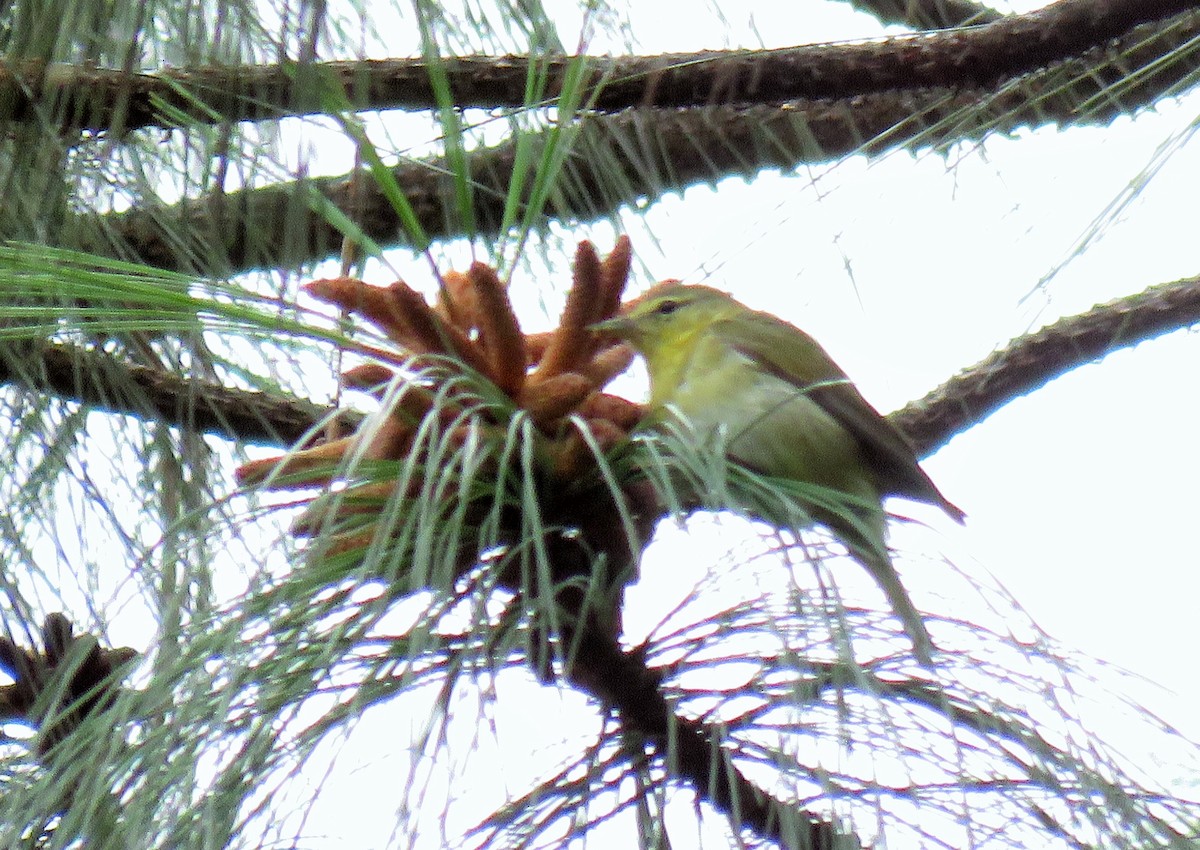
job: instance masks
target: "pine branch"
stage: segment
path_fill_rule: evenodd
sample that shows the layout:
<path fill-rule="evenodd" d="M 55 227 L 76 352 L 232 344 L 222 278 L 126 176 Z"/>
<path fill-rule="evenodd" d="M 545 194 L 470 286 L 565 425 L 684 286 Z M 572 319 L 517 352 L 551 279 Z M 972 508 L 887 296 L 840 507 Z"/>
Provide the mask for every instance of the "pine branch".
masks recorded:
<path fill-rule="evenodd" d="M 945 89 L 891 92 L 838 101 L 809 101 L 744 108 L 723 106 L 683 110 L 633 109 L 611 116 L 589 116 L 580 122 L 572 156 L 550 217 L 588 222 L 611 214 L 623 205 L 659 197 L 700 182 L 830 161 L 852 153 L 880 154 L 894 149 L 927 149 L 1027 127 L 1105 125 L 1119 115 L 1135 112 L 1190 84 L 1194 71 L 1187 62 L 1162 60 L 1200 36 L 1200 14 L 1161 32 L 1137 30 L 1112 48 L 1115 59 L 1107 63 L 1091 58 L 1071 62 L 1000 92 Z M 81 222 L 71 227 L 77 233 L 104 232 L 113 238 L 79 247 L 106 256 L 122 241 L 144 262 L 161 268 L 186 270 L 187 257 L 220 257 L 204 272 L 223 275 L 253 268 L 292 268 L 339 253 L 343 235 L 303 202 L 304 192 L 316 191 L 361 225 L 366 234 L 383 246 L 406 243 L 401 222 L 375 180 L 365 173 L 287 183 L 190 200 L 174 206 L 100 216 L 100 228 Z M 439 158 L 402 164 L 393 170 L 427 236 L 434 239 L 463 236 L 449 162 Z M 470 154 L 474 210 L 478 232 L 494 233 L 501 222 L 517 151 L 512 140 Z M 533 139 L 534 159 L 550 134 Z"/>
<path fill-rule="evenodd" d="M 605 705 L 616 709 L 625 727 L 653 745 L 661 758 L 667 760 L 669 773 L 687 780 L 698 796 L 729 818 L 732 829 L 746 828 L 759 837 L 786 847 L 807 847 L 822 850 L 849 846 L 850 836 L 839 834 L 837 826 L 796 806 L 777 801 L 744 778 L 733 765 L 722 745 L 723 738 L 718 728 L 676 716 L 661 692 L 661 674 L 647 667 L 638 653 L 624 653 L 613 640 L 591 633 L 582 639 L 574 668 L 570 672 L 571 681 Z"/>
<path fill-rule="evenodd" d="M 1054 379 L 1113 352 L 1200 322 L 1200 276 L 1152 287 L 1140 293 L 1100 305 L 1085 313 L 1068 317 L 1038 331 L 1015 340 L 893 415 L 894 422 L 913 440 L 922 456 L 935 452 L 957 434 L 982 421 L 1007 403 L 1042 387 Z"/>
<path fill-rule="evenodd" d="M 1200 276 L 1151 287 L 1140 293 L 1102 304 L 1016 340 L 890 416 L 915 444 L 921 457 L 935 452 L 958 433 L 982 421 L 1011 400 L 1034 391 L 1058 377 L 1113 352 L 1200 323 Z M 20 359 L 0 359 L 0 382 L 61 397 L 105 411 L 138 417 L 155 416 L 176 425 L 239 441 L 288 446 L 334 414 L 332 410 L 295 397 L 240 390 L 117 361 L 110 356 L 57 344 Z M 339 415 L 338 431 L 349 432 L 358 424 L 353 413 Z M 36 363 L 36 367 L 16 369 L 13 362 Z M 112 387 L 131 387 L 118 394 Z"/>
<path fill-rule="evenodd" d="M 303 399 L 237 389 L 205 381 L 192 380 L 158 369 L 125 363 L 109 355 L 84 350 L 68 345 L 51 345 L 15 356 L 0 357 L 0 381 L 29 390 L 46 393 L 102 411 L 165 421 L 179 427 L 214 434 L 245 442 L 288 446 L 304 438 L 311 429 L 328 420 L 334 411 Z M 358 423 L 354 413 L 338 415 L 338 429 L 350 430 Z"/>
<path fill-rule="evenodd" d="M 1159 22 L 1197 8 L 1196 0 L 1064 0 L 1027 15 L 1002 17 L 986 25 L 862 43 L 806 46 L 768 51 L 721 51 L 641 57 L 587 57 L 586 65 L 594 92 L 587 100 L 590 110 L 613 112 L 635 107 L 745 106 L 798 100 L 849 99 L 882 92 L 928 88 L 988 88 L 1109 44 L 1140 25 Z M 291 65 L 185 68 L 131 76 L 121 71 L 54 65 L 34 65 L 0 75 L 0 121 L 24 120 L 36 116 L 39 101 L 80 105 L 61 109 L 67 132 L 124 132 L 138 128 L 178 126 L 179 119 L 207 123 L 261 120 L 323 112 L 325 85 L 346 93 L 355 109 L 437 109 L 430 64 L 422 59 L 324 63 L 300 76 Z M 526 105 L 530 60 L 522 57 L 474 57 L 439 58 L 459 108 L 520 108 Z M 537 57 L 538 73 L 545 73 L 547 101 L 555 99 L 571 77 L 577 58 Z"/>

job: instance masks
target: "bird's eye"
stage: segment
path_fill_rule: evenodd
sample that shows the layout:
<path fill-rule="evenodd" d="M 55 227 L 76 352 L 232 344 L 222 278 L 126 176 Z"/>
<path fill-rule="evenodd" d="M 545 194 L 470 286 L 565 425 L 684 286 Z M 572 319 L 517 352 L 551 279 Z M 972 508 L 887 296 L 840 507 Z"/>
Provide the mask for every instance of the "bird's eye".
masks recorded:
<path fill-rule="evenodd" d="M 665 300 L 658 305 L 655 309 L 656 314 L 664 316 L 669 315 L 676 311 L 681 306 L 680 302 L 672 300 Z"/>

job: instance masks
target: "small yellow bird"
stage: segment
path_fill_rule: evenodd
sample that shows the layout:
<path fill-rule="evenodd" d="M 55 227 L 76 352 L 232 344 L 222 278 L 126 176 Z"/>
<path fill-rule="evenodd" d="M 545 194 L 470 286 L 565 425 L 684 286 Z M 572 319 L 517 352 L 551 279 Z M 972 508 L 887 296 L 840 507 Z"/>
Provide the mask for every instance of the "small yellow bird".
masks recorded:
<path fill-rule="evenodd" d="M 878 582 L 912 640 L 918 660 L 931 667 L 932 644 L 923 621 L 899 579 L 888 553 L 883 497 L 897 495 L 934 504 L 960 523 L 965 514 L 941 494 L 919 465 L 907 438 L 862 397 L 846 376 L 815 340 L 794 326 L 768 313 L 751 310 L 725 293 L 709 287 L 669 281 L 658 284 L 626 308 L 625 314 L 592 327 L 628 340 L 645 358 L 650 376 L 652 417 L 681 413 L 703 438 L 724 427 L 730 457 L 754 472 L 827 488 L 846 502 L 832 509 L 829 501 L 805 505 L 812 517 L 828 527 Z"/>

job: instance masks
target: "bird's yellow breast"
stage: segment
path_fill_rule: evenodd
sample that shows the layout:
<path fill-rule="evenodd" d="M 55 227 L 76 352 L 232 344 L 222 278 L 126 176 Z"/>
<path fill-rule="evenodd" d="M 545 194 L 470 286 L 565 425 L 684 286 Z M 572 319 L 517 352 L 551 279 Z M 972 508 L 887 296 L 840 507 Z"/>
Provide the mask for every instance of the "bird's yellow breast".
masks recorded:
<path fill-rule="evenodd" d="M 766 474 L 814 483 L 871 498 L 879 498 L 873 484 L 866 478 L 855 438 L 802 389 L 766 371 L 713 334 L 701 331 L 647 358 L 652 387 L 651 406 L 661 412 L 672 407 L 684 415 L 702 438 L 713 438 L 722 427 L 728 452 L 734 459 Z"/>

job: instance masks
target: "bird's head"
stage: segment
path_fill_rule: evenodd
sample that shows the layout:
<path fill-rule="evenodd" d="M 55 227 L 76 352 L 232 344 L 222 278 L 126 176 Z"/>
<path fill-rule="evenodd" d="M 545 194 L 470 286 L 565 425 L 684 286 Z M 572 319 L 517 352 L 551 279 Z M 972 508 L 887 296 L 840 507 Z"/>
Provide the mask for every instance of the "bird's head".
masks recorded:
<path fill-rule="evenodd" d="M 697 333 L 741 306 L 728 295 L 713 288 L 700 285 L 686 285 L 676 280 L 667 280 L 656 285 L 624 307 L 621 315 L 591 326 L 593 330 L 627 340 L 649 360 L 665 350 L 683 346 Z"/>

